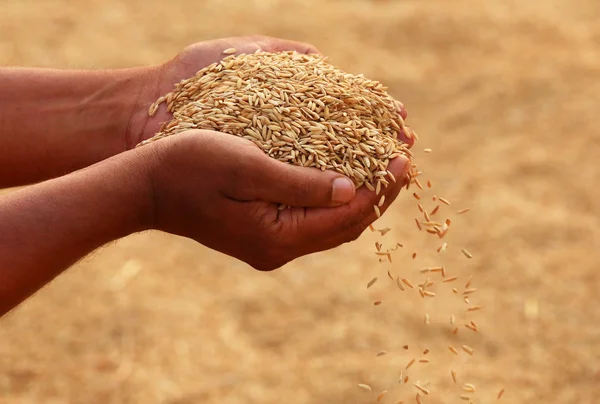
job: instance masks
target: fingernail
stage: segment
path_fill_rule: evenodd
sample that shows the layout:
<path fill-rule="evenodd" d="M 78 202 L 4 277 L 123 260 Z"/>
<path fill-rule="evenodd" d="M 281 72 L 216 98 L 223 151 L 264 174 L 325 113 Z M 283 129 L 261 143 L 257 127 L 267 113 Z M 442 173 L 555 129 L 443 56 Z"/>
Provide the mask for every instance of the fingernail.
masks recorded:
<path fill-rule="evenodd" d="M 355 192 L 355 188 L 353 182 L 348 178 L 344 177 L 340 177 L 333 180 L 332 201 L 335 204 L 341 204 L 349 202 L 354 196 Z"/>

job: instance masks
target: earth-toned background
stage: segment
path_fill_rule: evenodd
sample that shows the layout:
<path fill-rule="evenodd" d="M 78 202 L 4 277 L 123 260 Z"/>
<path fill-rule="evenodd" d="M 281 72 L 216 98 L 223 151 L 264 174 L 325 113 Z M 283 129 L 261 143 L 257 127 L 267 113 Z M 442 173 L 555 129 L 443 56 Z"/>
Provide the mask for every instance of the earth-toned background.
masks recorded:
<path fill-rule="evenodd" d="M 435 186 L 427 195 L 443 195 L 453 203 L 441 212 L 454 220 L 442 261 L 435 249 L 440 242 L 417 232 L 413 219 L 419 211 L 408 191 L 375 226 L 394 229 L 382 238 L 368 231 L 357 241 L 334 250 L 301 259 L 273 273 L 262 273 L 187 240 L 156 232 L 138 235 L 110 244 L 72 268 L 0 322 L 0 403 L 217 403 L 221 404 L 272 403 L 373 403 L 384 388 L 389 391 L 380 403 L 415 402 L 414 381 L 429 382 L 425 403 L 459 403 L 460 385 L 452 385 L 449 370 L 455 368 L 460 382 L 475 383 L 474 403 L 492 403 L 501 387 L 507 388 L 501 403 L 596 403 L 600 394 L 600 218 L 600 135 L 595 124 L 600 104 L 600 5 L 597 0 L 432 0 L 380 1 L 172 0 L 154 3 L 146 0 L 4 0 L 0 2 L 0 64 L 64 68 L 113 68 L 162 63 L 191 43 L 213 38 L 256 33 L 312 42 L 339 67 L 383 82 L 408 107 L 409 121 L 422 138 L 415 148 L 418 164 Z M 454 284 L 435 285 L 436 298 L 421 299 L 416 291 L 401 292 L 386 276 L 386 271 L 420 282 L 419 267 L 443 262 L 450 274 L 462 277 Z M 477 291 L 470 302 L 484 307 L 469 316 L 480 326 L 478 335 L 463 326 L 467 305 L 449 289 L 462 287 L 471 274 Z M 388 246 L 400 241 L 406 246 L 394 253 L 394 264 L 379 264 L 373 253 L 376 239 Z M 397 384 L 401 369 L 427 347 L 430 363 L 411 366 L 409 385 Z M 447 345 L 474 347 L 474 356 L 450 354 Z M 461 331 L 454 337 L 448 318 L 455 313 Z M 357 383 L 370 383 L 373 393 L 361 391 Z M 365 285 L 375 275 L 380 281 L 367 291 Z M 460 253 L 461 247 L 474 253 L 471 261 Z M 457 208 L 472 207 L 468 214 L 456 216 Z M 389 351 L 386 356 L 374 357 L 379 350 Z M 432 324 L 422 323 L 427 311 Z"/>

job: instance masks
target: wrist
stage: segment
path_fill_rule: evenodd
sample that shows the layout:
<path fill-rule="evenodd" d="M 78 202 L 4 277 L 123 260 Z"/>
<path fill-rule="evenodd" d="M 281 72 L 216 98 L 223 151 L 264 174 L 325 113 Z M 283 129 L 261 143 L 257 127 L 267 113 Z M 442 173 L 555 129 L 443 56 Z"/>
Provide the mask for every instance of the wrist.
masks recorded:
<path fill-rule="evenodd" d="M 159 98 L 161 90 L 160 88 L 162 75 L 164 69 L 162 65 L 130 69 L 123 71 L 123 75 L 132 77 L 131 88 L 122 92 L 122 97 L 128 97 L 128 102 L 130 105 L 129 114 L 126 126 L 125 135 L 125 146 L 126 150 L 134 149 L 137 145 L 159 129 L 152 126 L 151 118 L 148 113 L 149 107 Z"/>

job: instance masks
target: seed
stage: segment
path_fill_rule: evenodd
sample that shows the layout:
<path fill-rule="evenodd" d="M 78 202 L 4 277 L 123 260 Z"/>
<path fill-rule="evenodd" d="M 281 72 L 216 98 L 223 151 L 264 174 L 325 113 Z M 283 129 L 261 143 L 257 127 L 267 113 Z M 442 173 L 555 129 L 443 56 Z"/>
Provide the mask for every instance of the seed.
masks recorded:
<path fill-rule="evenodd" d="M 458 332 L 458 327 L 455 327 L 453 331 L 452 332 L 455 336 Z"/>
<path fill-rule="evenodd" d="M 432 149 L 427 148 L 423 150 L 425 151 L 423 152 L 427 153 L 431 153 Z"/>
<path fill-rule="evenodd" d="M 459 294 L 458 289 L 454 288 L 452 289 L 453 293 L 458 294 L 458 292 Z"/>
<path fill-rule="evenodd" d="M 358 384 L 358 387 L 362 389 L 363 390 L 370 392 L 372 391 L 372 390 L 371 386 L 370 386 L 366 384 Z"/>
<path fill-rule="evenodd" d="M 388 277 L 392 280 L 394 280 L 393 275 L 392 277 L 391 273 L 389 269 L 387 272 Z"/>
<path fill-rule="evenodd" d="M 370 281 L 369 281 L 367 285 L 367 289 L 374 285 L 377 282 L 378 278 L 376 277 L 374 278 Z"/>
<path fill-rule="evenodd" d="M 238 51 L 234 48 L 227 48 L 229 49 L 225 49 L 222 53 L 226 55 L 230 55 L 235 53 Z"/>
<path fill-rule="evenodd" d="M 469 288 L 471 289 L 467 289 L 462 293 L 465 295 L 471 294 L 477 291 L 477 289 L 475 288 Z"/>
<path fill-rule="evenodd" d="M 448 347 L 450 351 L 456 355 L 458 355 L 458 352 L 453 346 L 449 345 Z"/>
<path fill-rule="evenodd" d="M 420 204 L 417 205 L 420 212 L 424 212 L 424 209 L 422 205 Z"/>
<path fill-rule="evenodd" d="M 443 203 L 447 205 L 451 205 L 451 204 L 447 199 L 440 197 L 438 197 L 438 200 Z"/>
<path fill-rule="evenodd" d="M 475 387 L 474 385 L 469 383 L 465 383 L 462 388 L 464 390 L 462 391 L 470 392 L 472 393 L 476 391 Z"/>
<path fill-rule="evenodd" d="M 465 249 L 463 249 L 461 250 L 464 255 L 468 258 L 471 259 L 472 257 L 471 253 Z"/>
<path fill-rule="evenodd" d="M 417 226 L 420 231 L 422 230 L 421 224 L 420 224 L 419 220 L 415 218 L 415 221 Z"/>
<path fill-rule="evenodd" d="M 403 384 L 407 384 L 408 380 L 409 380 L 409 376 L 407 375 L 404 377 Z"/>
<path fill-rule="evenodd" d="M 499 400 L 503 395 L 505 390 L 506 389 L 502 388 L 497 395 L 497 399 Z"/>
<path fill-rule="evenodd" d="M 468 401 L 472 398 L 471 397 L 467 395 L 462 395 L 460 396 L 461 400 Z"/>
<path fill-rule="evenodd" d="M 375 246 L 377 251 L 380 252 L 381 250 L 382 244 L 378 242 L 375 242 Z"/>
<path fill-rule="evenodd" d="M 397 285 L 403 292 L 405 289 L 403 285 L 402 286 L 402 281 L 401 283 L 399 276 L 396 280 Z"/>
<path fill-rule="evenodd" d="M 472 280 L 472 276 L 471 276 L 465 285 L 465 289 L 467 289 L 471 286 Z"/>
<path fill-rule="evenodd" d="M 386 228 L 379 230 L 377 231 L 379 231 L 381 236 L 385 236 L 385 234 L 387 234 L 390 230 L 391 232 L 391 228 L 387 227 Z M 386 196 L 382 196 L 383 199 Z"/>
<path fill-rule="evenodd" d="M 422 392 L 427 395 L 429 394 L 429 390 L 428 390 L 425 388 L 421 386 L 416 382 L 412 384 L 414 385 L 414 386 Z"/>
<path fill-rule="evenodd" d="M 430 188 L 432 187 L 432 183 L 431 180 L 428 180 L 427 183 L 427 187 Z"/>
<path fill-rule="evenodd" d="M 387 354 L 387 351 L 383 350 L 381 351 L 380 351 L 375 355 L 378 357 L 382 356 Z"/>
<path fill-rule="evenodd" d="M 433 292 L 429 291 L 425 291 L 423 292 L 425 296 L 431 297 L 435 297 L 437 295 Z"/>
<path fill-rule="evenodd" d="M 431 216 L 435 215 L 438 211 L 440 207 L 440 205 L 436 205 L 436 207 L 431 211 L 430 216 Z"/>
<path fill-rule="evenodd" d="M 422 190 L 423 190 L 423 187 L 419 180 L 416 178 L 414 178 L 414 181 L 418 188 Z"/>
<path fill-rule="evenodd" d="M 379 300 L 375 301 L 373 303 L 374 306 L 378 306 L 383 302 Z"/>
<path fill-rule="evenodd" d="M 376 205 L 373 206 L 374 208 L 375 213 L 378 219 L 379 218 L 381 217 L 381 214 L 378 206 Z"/>
<path fill-rule="evenodd" d="M 428 314 L 425 314 L 424 318 L 424 322 L 426 325 L 430 324 L 430 318 Z"/>
<path fill-rule="evenodd" d="M 408 345 L 404 345 L 403 348 L 403 349 L 408 350 L 409 349 Z"/>
<path fill-rule="evenodd" d="M 439 248 L 438 246 L 437 252 L 439 253 L 445 251 L 447 248 L 447 244 L 445 241 Z"/>
<path fill-rule="evenodd" d="M 405 369 L 407 370 L 413 365 L 416 360 L 417 359 L 413 359 L 406 365 Z"/>
<path fill-rule="evenodd" d="M 443 282 L 446 283 L 454 281 L 458 279 L 459 278 L 455 276 L 453 277 L 449 277 L 444 279 Z"/>
<path fill-rule="evenodd" d="M 453 381 L 456 385 L 457 382 L 457 378 L 456 373 L 454 370 L 451 370 L 451 374 Z"/>
<path fill-rule="evenodd" d="M 450 317 L 450 324 L 454 325 L 455 323 L 455 317 L 456 316 L 452 315 Z"/>
<path fill-rule="evenodd" d="M 417 257 L 417 253 L 415 251 L 412 255 L 412 259 L 415 259 Z"/>
<path fill-rule="evenodd" d="M 470 304 L 470 302 L 467 296 L 464 296 L 464 301 L 466 304 Z"/>
<path fill-rule="evenodd" d="M 428 348 L 424 348 L 426 349 L 423 351 L 423 355 L 427 355 L 429 353 L 429 349 Z"/>
<path fill-rule="evenodd" d="M 459 214 L 463 214 L 469 211 L 471 209 L 469 208 L 464 208 L 466 209 L 462 209 L 457 212 Z"/>
<path fill-rule="evenodd" d="M 419 362 L 422 363 L 429 363 L 429 360 L 427 359 L 420 359 Z"/>
<path fill-rule="evenodd" d="M 378 402 L 382 400 L 385 395 L 387 394 L 387 390 L 384 390 L 378 395 L 377 400 Z"/>
<path fill-rule="evenodd" d="M 423 214 L 426 221 L 426 222 L 430 222 L 430 218 L 428 213 L 426 212 L 428 211 L 424 211 Z"/>
<path fill-rule="evenodd" d="M 414 194 L 413 192 L 413 195 L 415 199 L 419 200 L 421 199 L 419 195 L 415 192 Z"/>
<path fill-rule="evenodd" d="M 483 307 L 479 306 L 472 306 L 467 309 L 467 311 L 477 311 L 481 309 Z"/>
<path fill-rule="evenodd" d="M 473 355 L 473 350 L 470 346 L 466 345 L 461 345 L 462 349 L 470 355 Z"/>
<path fill-rule="evenodd" d="M 378 203 L 378 207 L 384 206 L 383 205 L 385 201 L 385 195 L 382 195 Z"/>
<path fill-rule="evenodd" d="M 375 230 L 375 229 L 372 224 L 369 224 L 369 227 L 370 231 L 374 232 Z"/>

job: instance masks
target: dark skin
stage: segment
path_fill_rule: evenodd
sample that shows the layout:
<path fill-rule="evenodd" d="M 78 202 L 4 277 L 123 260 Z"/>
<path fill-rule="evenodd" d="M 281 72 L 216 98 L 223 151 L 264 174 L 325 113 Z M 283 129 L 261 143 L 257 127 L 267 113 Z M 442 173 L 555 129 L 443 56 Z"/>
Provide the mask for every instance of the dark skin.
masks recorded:
<path fill-rule="evenodd" d="M 139 141 L 150 138 L 169 116 L 162 106 L 155 118 L 147 118 L 148 107 L 158 96 L 171 90 L 174 84 L 222 57 L 222 49 L 233 47 L 246 54 L 260 48 L 267 51 L 290 50 L 316 52 L 310 45 L 261 37 L 249 37 L 213 41 L 192 45 L 172 60 L 160 66 L 101 72 L 59 71 L 28 69 L 0 69 L 0 187 L 35 184 L 0 196 L 0 315 L 7 313 L 84 256 L 110 242 L 137 232 L 154 229 L 186 237 L 245 262 L 259 270 L 273 270 L 301 256 L 329 249 L 357 238 L 376 218 L 372 207 L 380 198 L 364 188 L 356 190 L 349 179 L 335 172 L 291 166 L 271 159 L 249 141 L 217 132 L 191 131 L 135 148 Z M 408 165 L 405 158 L 396 158 L 388 168 L 400 181 L 382 190 L 386 197 L 383 213 L 399 194 Z M 277 208 L 281 202 L 294 207 L 281 211 Z"/>

